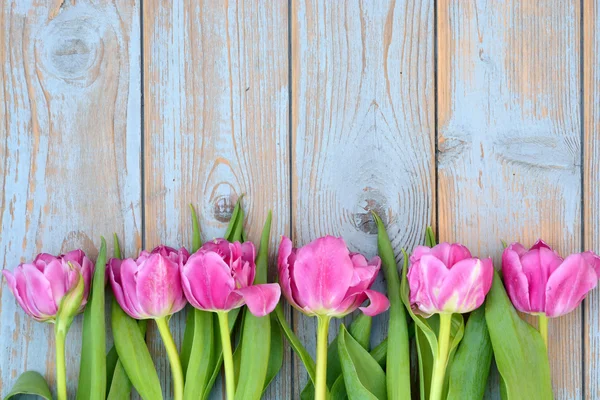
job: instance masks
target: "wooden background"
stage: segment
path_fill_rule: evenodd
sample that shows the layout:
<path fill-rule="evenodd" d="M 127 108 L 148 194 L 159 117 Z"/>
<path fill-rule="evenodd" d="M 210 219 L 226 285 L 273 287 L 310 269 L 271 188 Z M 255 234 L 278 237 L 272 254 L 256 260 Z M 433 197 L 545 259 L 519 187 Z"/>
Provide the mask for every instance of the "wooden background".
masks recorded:
<path fill-rule="evenodd" d="M 4 0 L 0 6 L 0 264 L 7 269 L 43 250 L 56 253 L 81 246 L 95 257 L 100 236 L 118 232 L 127 256 L 159 244 L 190 245 L 189 202 L 199 209 L 204 239 L 221 235 L 237 198 L 243 193 L 250 239 L 257 239 L 268 209 L 274 210 L 273 250 L 282 233 L 302 244 L 327 233 L 342 235 L 353 250 L 375 255 L 375 228 L 368 211 L 375 208 L 387 223 L 396 251 L 422 243 L 426 224 L 432 224 L 443 240 L 463 241 L 476 254 L 500 260 L 500 239 L 530 242 L 541 236 L 565 253 L 600 247 L 600 0 L 380 0 L 374 1 L 294 0 L 195 1 L 129 0 Z M 600 292 L 597 288 L 577 311 L 550 323 L 550 355 L 556 399 L 600 399 Z M 20 372 L 34 368 L 54 380 L 52 328 L 25 317 L 4 283 L 0 288 L 0 388 L 5 395 Z M 288 347 L 283 370 L 268 391 L 268 399 L 297 398 L 308 377 Z M 171 393 L 169 364 L 155 328 L 150 329 L 148 341 L 166 393 Z M 71 328 L 68 354 L 70 391 L 76 386 L 81 319 Z M 315 321 L 287 310 L 295 330 L 314 355 Z M 177 341 L 181 342 L 185 317 L 177 314 L 170 322 Z M 498 375 L 491 376 L 487 399 L 499 399 Z M 384 316 L 377 318 L 374 342 L 385 336 Z M 214 398 L 222 398 L 222 386 L 218 382 Z"/>

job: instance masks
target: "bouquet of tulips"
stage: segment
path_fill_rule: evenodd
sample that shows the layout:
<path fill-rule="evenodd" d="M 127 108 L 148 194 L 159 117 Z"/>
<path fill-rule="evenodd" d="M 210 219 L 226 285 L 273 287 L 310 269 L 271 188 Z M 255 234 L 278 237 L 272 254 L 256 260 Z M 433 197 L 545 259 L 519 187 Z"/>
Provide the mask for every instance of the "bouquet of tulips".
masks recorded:
<path fill-rule="evenodd" d="M 218 374 L 223 367 L 227 399 L 259 399 L 283 364 L 283 335 L 302 361 L 310 378 L 300 398 L 321 400 L 344 399 L 482 399 L 493 357 L 501 376 L 501 392 L 504 399 L 553 399 L 547 351 L 548 319 L 572 312 L 600 279 L 600 258 L 591 252 L 572 254 L 564 259 L 541 240 L 528 249 L 517 242 L 505 247 L 500 273 L 495 271 L 491 258 L 475 258 L 463 244 L 437 243 L 430 227 L 426 229 L 425 246 L 417 246 L 410 256 L 402 249 L 403 266 L 398 267 L 394 250 L 381 219 L 373 213 L 378 229 L 379 256 L 370 259 L 349 250 L 343 239 L 327 235 L 297 249 L 289 238 L 282 236 L 277 257 L 278 283 L 267 283 L 268 247 L 271 223 L 270 213 L 265 224 L 258 252 L 243 232 L 244 213 L 238 201 L 224 237 L 201 244 L 198 220 L 192 207 L 193 238 L 191 251 L 163 246 L 139 254 L 137 258 L 123 258 L 115 235 L 113 258 L 108 259 L 104 238 L 94 265 L 80 249 L 58 256 L 42 253 L 31 262 L 18 265 L 13 273 L 2 270 L 10 289 L 25 312 L 38 321 L 55 324 L 56 363 L 56 399 L 67 400 L 66 370 L 64 351 L 67 332 L 77 314 L 84 312 L 80 370 L 76 399 L 129 399 L 133 386 L 144 400 L 163 399 L 163 391 L 144 338 L 148 320 L 154 320 L 164 344 L 172 371 L 172 399 L 207 399 Z M 316 361 L 288 326 L 279 302 L 281 293 L 296 310 L 317 320 Z M 38 372 L 28 371 L 21 375 L 6 399 L 23 392 L 51 399 L 49 386 Z M 371 317 L 388 310 L 387 337 L 377 346 L 370 348 Z M 178 349 L 169 329 L 169 317 L 187 307 L 187 322 L 183 341 Z M 115 346 L 106 353 L 105 286 L 109 281 L 112 294 L 111 323 Z M 331 318 L 341 318 L 360 310 L 348 328 L 342 324 L 333 342 L 328 342 Z M 414 340 L 418 361 L 418 393 L 411 392 L 410 342 Z M 387 296 L 371 288 L 381 268 L 387 284 Z M 538 316 L 538 330 L 521 318 L 516 310 Z"/>

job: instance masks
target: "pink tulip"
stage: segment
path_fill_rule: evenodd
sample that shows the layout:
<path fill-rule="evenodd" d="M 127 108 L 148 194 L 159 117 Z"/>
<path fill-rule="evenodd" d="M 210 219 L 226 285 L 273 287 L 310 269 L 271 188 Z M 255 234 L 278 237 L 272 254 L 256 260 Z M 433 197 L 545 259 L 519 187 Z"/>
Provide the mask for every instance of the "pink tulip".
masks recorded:
<path fill-rule="evenodd" d="M 540 239 L 528 250 L 519 243 L 513 243 L 504 250 L 502 258 L 502 269 L 504 282 L 509 296 L 515 308 L 523 312 L 533 314 L 544 314 L 548 317 L 557 317 L 573 311 L 596 285 L 600 277 L 600 257 L 590 251 L 582 253 L 572 254 L 563 260 L 557 252 Z"/>
<path fill-rule="evenodd" d="M 14 274 L 7 270 L 2 271 L 13 294 L 24 311 L 38 321 L 53 321 L 56 316 L 62 297 L 77 284 L 79 273 L 84 279 L 84 293 L 79 312 L 83 311 L 87 302 L 94 266 L 82 250 L 75 250 L 66 254 L 55 256 L 45 253 L 41 253 L 30 263 L 22 263 L 15 268 Z"/>
<path fill-rule="evenodd" d="M 474 310 L 482 304 L 491 287 L 493 276 L 493 266 L 491 258 L 481 259 L 472 257 L 470 252 L 465 246 L 458 244 L 441 243 L 431 248 L 424 246 L 417 246 L 410 258 L 410 265 L 407 277 L 410 289 L 410 301 L 413 307 L 426 317 L 436 313 L 466 313 Z"/>
<path fill-rule="evenodd" d="M 279 300 L 280 294 L 279 284 L 265 284 L 253 285 L 256 270 L 254 245 L 250 242 L 237 242 L 231 243 L 224 239 L 215 239 L 214 241 L 205 243 L 197 252 L 190 256 L 187 262 L 180 259 L 181 277 L 184 293 L 191 305 L 198 309 L 216 312 L 227 312 L 246 304 L 251 313 L 256 316 L 263 316 L 272 312 Z"/>
<path fill-rule="evenodd" d="M 335 317 L 342 317 L 360 308 L 366 315 L 373 316 L 386 311 L 389 307 L 389 300 L 382 294 L 370 289 L 380 269 L 381 261 L 379 257 L 375 257 L 368 261 L 362 254 L 350 253 L 343 239 L 330 236 L 319 238 L 299 249 L 293 248 L 292 243 L 285 235 L 281 241 L 278 257 L 279 278 L 284 295 L 290 304 L 300 311 L 308 315 L 325 315 Z M 360 307 L 367 299 L 371 301 L 367 307 Z"/>
<path fill-rule="evenodd" d="M 109 275 L 113 292 L 118 303 L 127 314 L 136 319 L 159 319 L 180 311 L 187 303 L 182 289 L 179 268 L 179 263 L 188 259 L 189 254 L 185 248 L 178 250 L 162 245 L 157 247 L 150 252 L 142 251 L 136 260 L 130 258 L 122 260 L 111 258 L 108 263 Z"/>

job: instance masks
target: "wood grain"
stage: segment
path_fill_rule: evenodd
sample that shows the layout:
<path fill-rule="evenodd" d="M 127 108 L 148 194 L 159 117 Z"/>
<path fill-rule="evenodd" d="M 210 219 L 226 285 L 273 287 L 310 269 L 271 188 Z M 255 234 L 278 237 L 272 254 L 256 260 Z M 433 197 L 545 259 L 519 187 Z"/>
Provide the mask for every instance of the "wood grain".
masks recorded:
<path fill-rule="evenodd" d="M 188 203 L 193 203 L 198 211 L 204 240 L 208 240 L 223 235 L 235 203 L 240 195 L 245 194 L 243 204 L 247 214 L 246 225 L 249 238 L 257 242 L 268 210 L 273 209 L 272 250 L 274 255 L 281 234 L 287 234 L 289 223 L 288 47 L 287 2 L 246 1 L 242 2 L 167 2 L 155 0 L 144 2 L 144 95 L 145 99 L 144 138 L 146 248 L 150 248 L 162 242 L 174 246 L 189 245 L 191 241 Z M 164 349 L 156 331 L 152 326 L 149 342 L 165 393 L 172 393 L 170 371 Z M 290 365 L 287 361 L 278 378 L 269 388 L 266 398 L 287 398 L 291 385 Z M 171 320 L 171 328 L 177 342 L 181 343 L 184 330 L 184 316 L 182 312 Z M 224 390 L 218 381 L 213 398 L 220 398 Z"/>
<path fill-rule="evenodd" d="M 315 0 L 311 1 L 293 1 L 292 16 L 292 197 L 293 239 L 297 245 L 303 245 L 316 238 L 328 234 L 343 236 L 352 251 L 362 252 L 370 257 L 376 254 L 376 229 L 369 210 L 376 210 L 386 222 L 397 253 L 404 247 L 409 249 L 423 241 L 425 228 L 434 219 L 434 92 L 433 1 L 366 1 L 332 2 Z M 295 330 L 314 357 L 316 321 L 294 313 Z M 305 370 L 300 361 L 296 359 L 293 398 L 297 398 L 307 380 Z M 373 341 L 378 342 L 385 334 L 386 315 L 377 317 Z M 331 325 L 330 333 L 331 339 L 336 333 L 339 322 Z M 378 281 L 377 288 L 384 289 L 383 281 Z"/>
<path fill-rule="evenodd" d="M 600 253 L 600 188 L 598 184 L 600 180 L 600 26 L 600 2 L 596 0 L 585 0 L 583 4 L 583 52 L 584 136 L 584 212 L 585 248 Z M 584 302 L 584 372 L 584 390 L 585 398 L 591 400 L 600 398 L 600 288 L 597 287 Z"/>
<path fill-rule="evenodd" d="M 479 256 L 493 255 L 498 268 L 502 249 L 500 240 L 521 241 L 528 246 L 540 236 L 563 253 L 581 251 L 581 190 L 580 67 L 580 12 L 579 1 L 513 1 L 502 2 L 445 0 L 438 3 L 438 96 L 439 146 L 438 169 L 439 227 L 441 240 L 461 241 Z M 554 392 L 556 399 L 580 399 L 582 372 L 581 312 L 575 312 L 550 322 L 550 355 Z M 496 378 L 492 396 L 499 396 Z"/>
<path fill-rule="evenodd" d="M 137 1 L 87 2 L 39 2 L 9 0 L 0 4 L 0 144 L 0 249 L 2 267 L 11 269 L 21 261 L 30 260 L 41 250 L 55 254 L 81 247 L 95 259 L 101 234 L 107 237 L 118 232 L 126 252 L 136 252 L 141 246 L 141 202 L 140 139 L 141 135 L 139 10 Z M 0 335 L 2 342 L 0 349 L 0 386 L 2 395 L 6 395 L 20 373 L 31 368 L 44 374 L 54 388 L 54 342 L 52 325 L 33 322 L 19 307 L 4 282 L 0 287 Z M 81 328 L 81 316 L 70 329 L 67 348 L 67 376 L 69 392 L 73 395 L 78 376 Z"/>

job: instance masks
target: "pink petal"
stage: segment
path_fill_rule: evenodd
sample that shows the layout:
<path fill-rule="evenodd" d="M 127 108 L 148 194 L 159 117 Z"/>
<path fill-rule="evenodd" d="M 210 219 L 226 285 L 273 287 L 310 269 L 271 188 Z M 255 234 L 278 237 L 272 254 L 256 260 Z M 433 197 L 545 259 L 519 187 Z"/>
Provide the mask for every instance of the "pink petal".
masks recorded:
<path fill-rule="evenodd" d="M 27 297 L 29 300 L 31 305 L 41 313 L 45 315 L 55 315 L 57 312 L 58 302 L 57 304 L 52 296 L 52 290 L 49 282 L 43 274 L 33 264 L 23 264 L 22 268 L 26 283 Z"/>
<path fill-rule="evenodd" d="M 539 244 L 536 249 L 530 251 L 521 256 L 521 263 L 524 275 L 526 276 L 528 283 L 530 304 L 532 310 L 537 310 L 542 311 L 545 309 L 546 285 L 549 277 L 556 268 L 562 263 L 562 259 L 555 254 L 552 250 Z"/>
<path fill-rule="evenodd" d="M 48 263 L 44 269 L 43 273 L 50 285 L 52 293 L 52 296 L 56 304 L 60 304 L 60 301 L 64 295 L 71 287 L 67 281 L 69 267 L 60 260 L 56 259 Z"/>
<path fill-rule="evenodd" d="M 121 281 L 119 282 L 123 295 L 123 303 L 119 302 L 124 311 L 134 318 L 139 319 L 143 319 L 151 317 L 143 309 L 137 296 L 137 278 L 140 267 L 138 264 L 139 258 L 138 260 L 128 259 L 124 259 L 120 265 L 120 271 Z M 118 296 L 116 301 L 119 301 Z"/>
<path fill-rule="evenodd" d="M 370 290 L 365 290 L 364 293 L 368 296 L 370 303 L 367 307 L 360 307 L 360 310 L 366 315 L 370 316 L 374 316 L 387 311 L 390 305 L 388 298 L 382 294 L 376 291 Z"/>
<path fill-rule="evenodd" d="M 575 309 L 581 302 L 586 297 L 587 293 L 596 287 L 598 280 L 598 276 L 593 266 L 588 262 L 587 257 L 580 254 L 574 254 L 567 257 L 564 261 L 555 271 L 550 277 L 547 284 L 545 313 L 549 317 L 556 317 L 567 314 Z"/>
<path fill-rule="evenodd" d="M 82 250 L 78 249 L 79 250 L 74 250 L 67 253 L 63 256 L 62 257 L 64 260 L 73 262 L 79 265 L 82 265 L 85 255 L 85 254 Z"/>
<path fill-rule="evenodd" d="M 294 294 L 298 292 L 292 279 L 293 272 L 296 256 L 296 251 L 293 247 L 290 239 L 282 235 L 278 253 L 278 273 L 281 290 L 289 303 L 297 309 L 301 309 L 305 306 L 298 303 L 297 302 Z"/>
<path fill-rule="evenodd" d="M 220 255 L 223 259 L 227 265 L 230 265 L 231 259 L 231 251 L 230 244 L 227 240 L 222 238 L 218 238 L 211 241 L 207 242 L 202 245 L 201 250 L 204 250 L 206 252 L 214 252 Z"/>
<path fill-rule="evenodd" d="M 349 252 L 343 239 L 330 236 L 325 236 L 312 242 L 298 250 L 294 266 L 292 279 L 297 288 L 299 302 L 315 312 L 319 312 L 337 308 L 344 299 L 353 277 L 354 266 L 349 256 Z"/>
<path fill-rule="evenodd" d="M 588 264 L 590 264 L 595 271 L 597 276 L 599 280 L 600 278 L 600 257 L 593 252 L 592 251 L 588 251 L 580 254 L 585 258 L 585 259 Z"/>
<path fill-rule="evenodd" d="M 543 309 L 532 310 L 529 298 L 529 285 L 527 277 L 524 273 L 519 253 L 522 247 L 519 243 L 520 247 L 510 246 L 505 249 L 502 256 L 502 271 L 503 281 L 512 303 L 518 311 L 527 312 L 541 312 Z"/>
<path fill-rule="evenodd" d="M 228 265 L 224 261 L 218 253 L 212 252 L 199 251 L 192 255 L 182 269 L 182 280 L 184 291 L 189 302 L 196 308 L 207 310 L 225 310 L 229 294 L 235 289 L 235 283 Z"/>
<path fill-rule="evenodd" d="M 180 300 L 183 295 L 178 263 L 174 262 L 169 258 L 158 253 L 150 256 L 145 262 L 143 266 L 138 272 L 136 289 L 137 297 L 141 307 L 146 314 L 156 318 L 168 316 L 179 311 L 183 306 Z"/>
<path fill-rule="evenodd" d="M 419 261 L 411 265 L 407 275 L 410 289 L 410 300 L 411 304 L 416 305 L 422 313 L 429 315 L 440 311 L 437 304 L 437 294 L 441 290 L 444 280 L 449 273 L 449 270 L 443 262 L 435 256 L 428 254 L 424 254 Z"/>
<path fill-rule="evenodd" d="M 1 271 L 7 281 L 9 288 L 15 297 L 18 303 L 25 312 L 35 318 L 35 317 L 31 312 L 27 306 L 25 299 L 21 295 L 18 289 L 17 285 L 17 281 L 14 275 L 13 275 L 9 270 L 5 269 Z"/>
<path fill-rule="evenodd" d="M 544 241 L 540 238 L 541 239 L 538 239 L 530 249 L 530 250 L 534 250 L 544 248 L 549 250 L 554 251 L 551 246 L 550 246 Z"/>
<path fill-rule="evenodd" d="M 441 243 L 431 248 L 431 254 L 441 260 L 448 268 L 452 268 L 453 265 L 465 259 L 471 258 L 471 254 L 469 250 L 464 246 L 460 244 L 456 243 L 452 244 L 446 243 Z"/>
<path fill-rule="evenodd" d="M 469 258 L 461 261 L 455 264 L 446 278 L 437 297 L 437 309 L 445 312 L 460 313 L 464 313 L 472 311 L 479 307 L 483 302 L 491 284 L 491 280 L 493 276 L 493 268 L 490 258 L 484 262 L 476 258 Z"/>
<path fill-rule="evenodd" d="M 261 284 L 249 286 L 235 291 L 243 297 L 245 303 L 252 314 L 259 317 L 265 316 L 273 311 L 279 301 L 281 293 L 280 288 L 278 284 Z"/>

